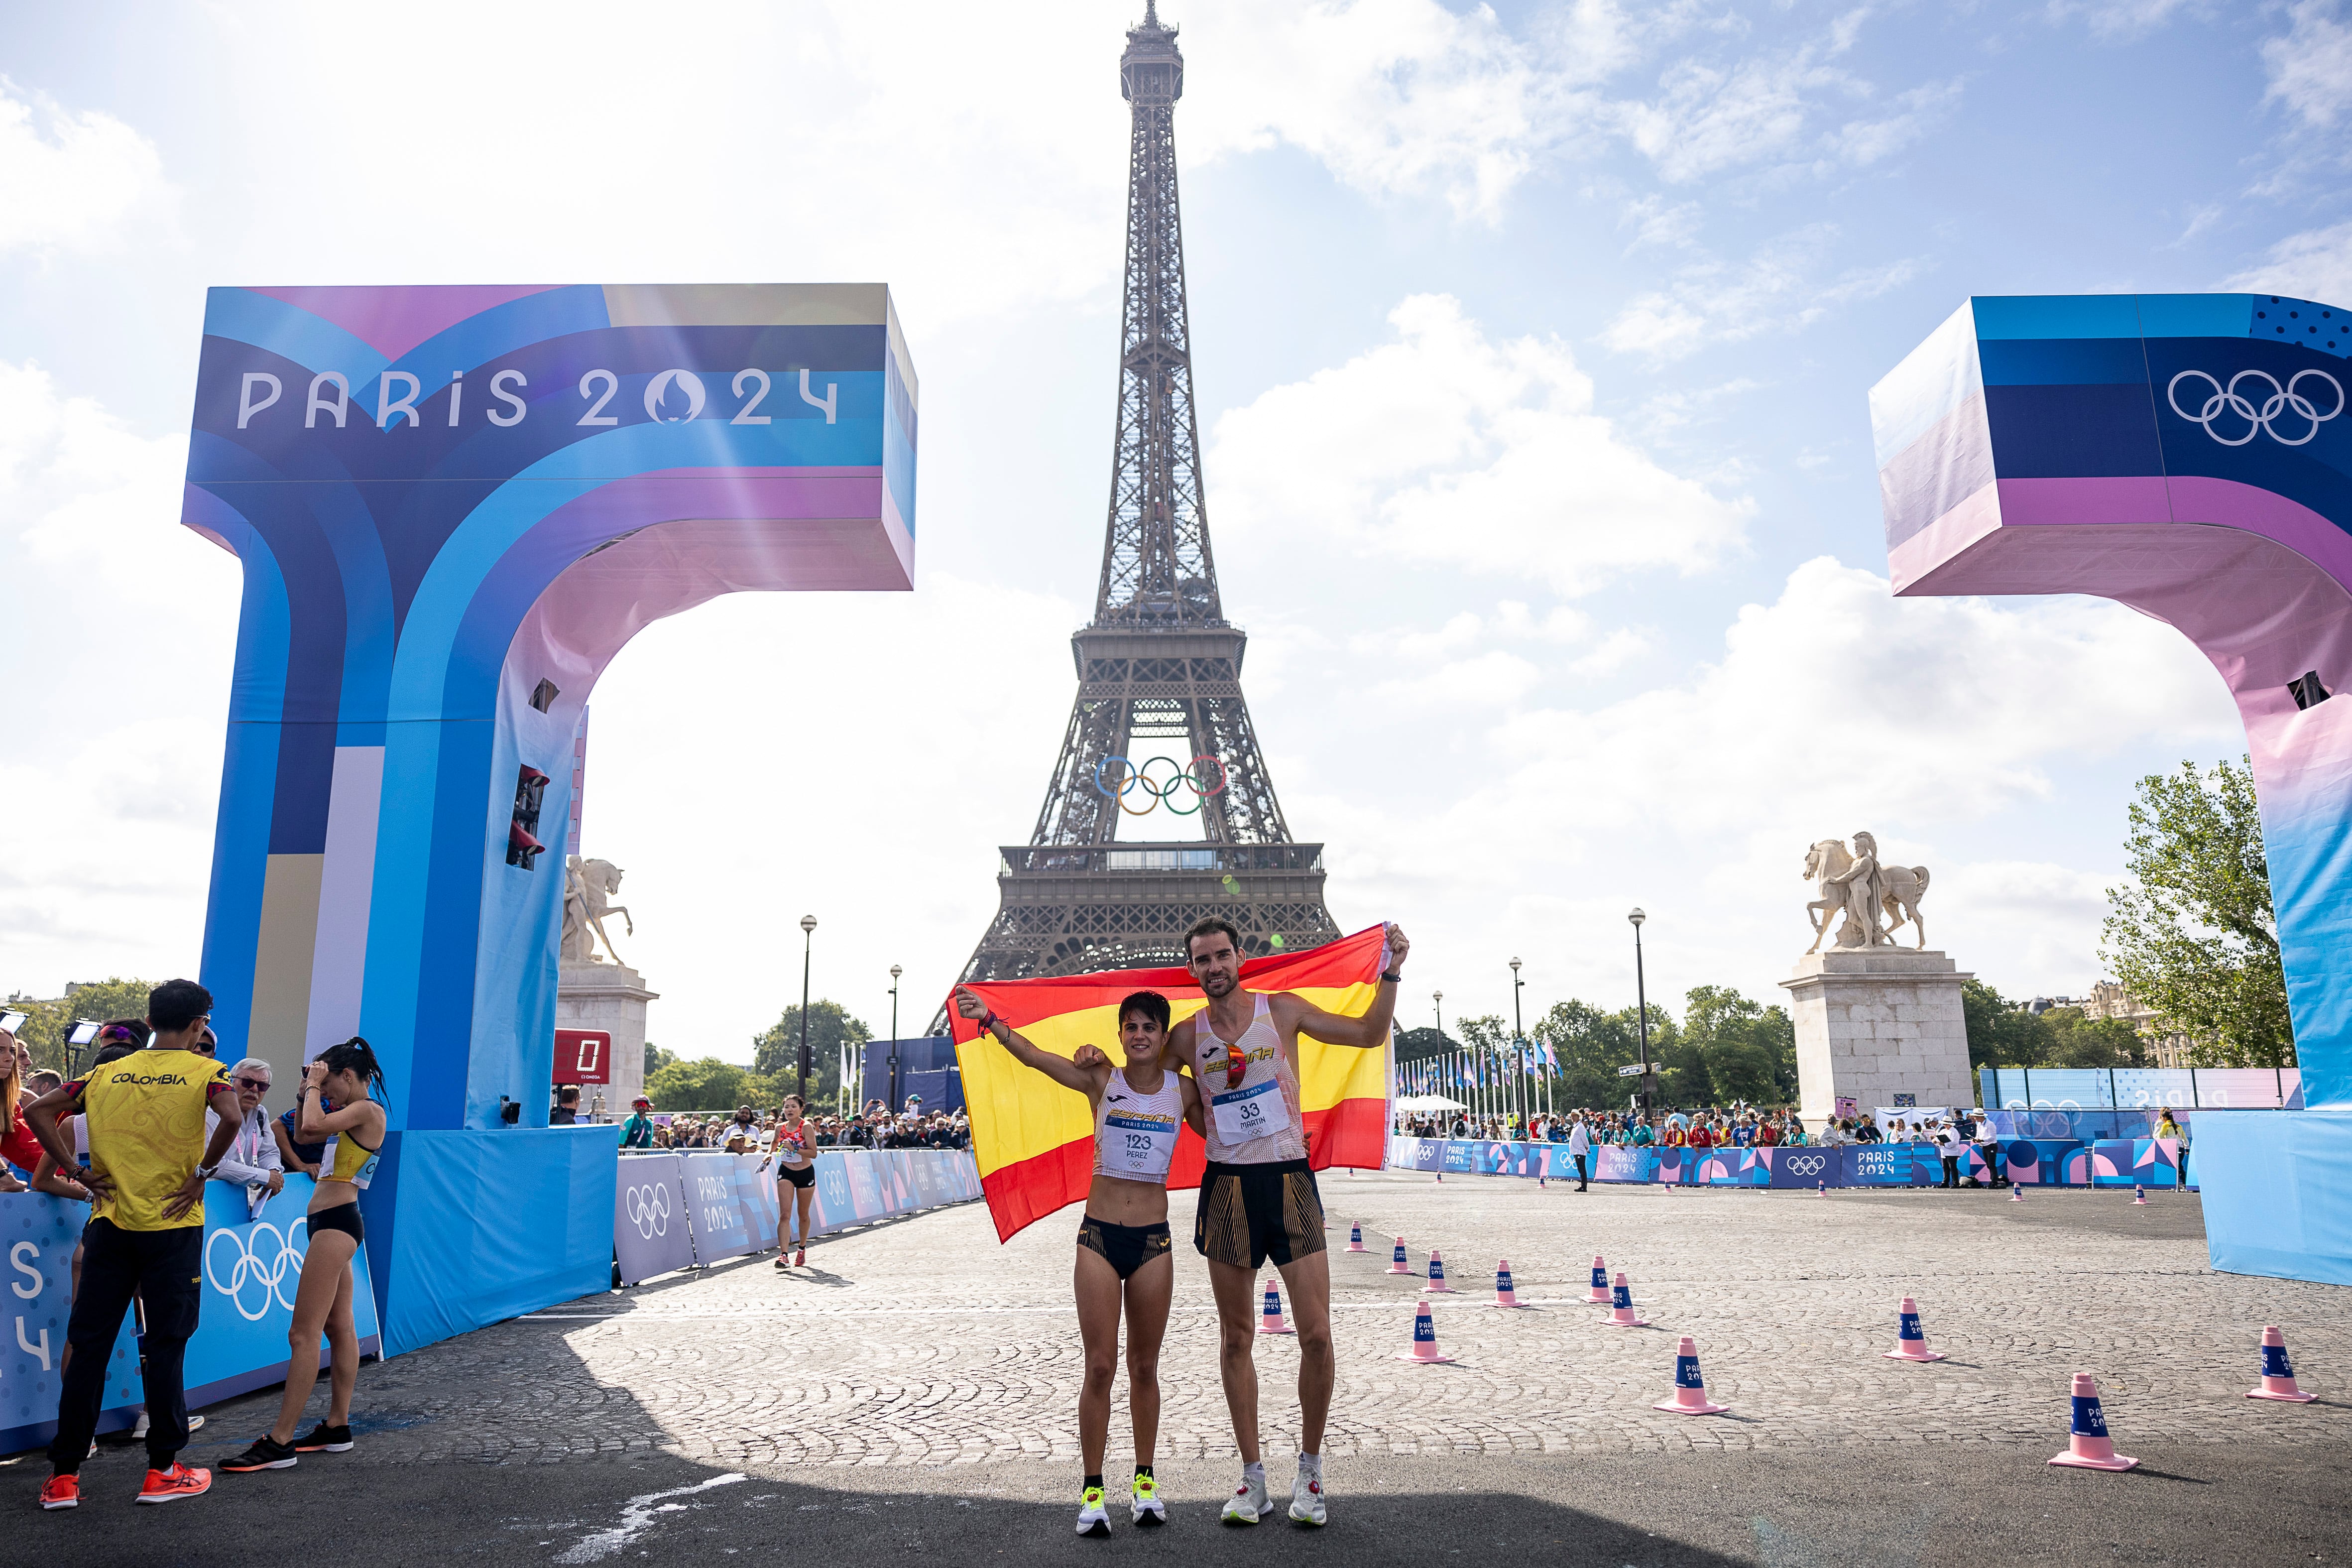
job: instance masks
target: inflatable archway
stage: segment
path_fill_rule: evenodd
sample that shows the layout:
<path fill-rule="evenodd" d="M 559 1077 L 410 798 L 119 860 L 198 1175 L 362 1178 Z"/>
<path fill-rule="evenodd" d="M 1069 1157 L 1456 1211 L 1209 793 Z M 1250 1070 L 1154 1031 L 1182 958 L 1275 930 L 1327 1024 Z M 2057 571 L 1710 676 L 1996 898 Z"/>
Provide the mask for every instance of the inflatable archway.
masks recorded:
<path fill-rule="evenodd" d="M 1872 391 L 1872 410 L 1894 586 L 1902 595 L 2094 594 L 2129 605 L 2189 636 L 2221 673 L 2242 713 L 2256 784 L 2306 1111 L 2197 1113 L 2193 1131 L 2213 1265 L 2226 1269 L 2352 1283 L 2352 695 L 2331 695 L 2352 684 L 2352 311 L 2292 298 L 2237 294 L 1972 298 Z"/>
<path fill-rule="evenodd" d="M 884 285 L 213 289 L 208 302 L 182 521 L 240 557 L 245 582 L 202 971 L 229 1047 L 269 1058 L 287 1084 L 310 1053 L 357 1032 L 373 1042 L 389 1072 L 393 1141 L 365 1210 L 388 1346 L 400 1349 L 604 1284 L 610 1241 L 611 1136 L 545 1127 L 574 733 L 594 680 L 620 647 L 646 624 L 731 590 L 908 589 L 912 584 L 917 382 Z M 709 754 L 678 759 L 681 801 L 749 790 L 715 735 Z M 520 1102 L 522 1126 L 501 1125 L 501 1097 Z"/>

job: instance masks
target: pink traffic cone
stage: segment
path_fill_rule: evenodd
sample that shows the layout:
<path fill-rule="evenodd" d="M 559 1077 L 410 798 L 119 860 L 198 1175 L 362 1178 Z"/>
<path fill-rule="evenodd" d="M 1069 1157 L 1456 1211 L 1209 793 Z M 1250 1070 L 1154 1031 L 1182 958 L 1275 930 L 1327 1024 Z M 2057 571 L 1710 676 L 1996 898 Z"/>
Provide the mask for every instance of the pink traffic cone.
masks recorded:
<path fill-rule="evenodd" d="M 1345 1250 L 1353 1253 L 1363 1253 L 1368 1251 L 1363 1243 L 1361 1224 L 1359 1222 L 1352 1225 L 1349 1241 Z"/>
<path fill-rule="evenodd" d="M 1439 1249 L 1433 1247 L 1430 1253 L 1426 1282 L 1422 1287 L 1423 1293 L 1455 1293 L 1446 1281 Z"/>
<path fill-rule="evenodd" d="M 1683 1415 L 1702 1415 L 1724 1413 L 1728 1407 L 1710 1402 L 1705 1388 L 1693 1337 L 1682 1336 L 1679 1341 L 1676 1358 L 1675 1385 L 1673 1396 L 1654 1405 L 1653 1409 Z"/>
<path fill-rule="evenodd" d="M 1817 1196 L 1826 1198 L 1826 1183 L 1824 1178 L 1819 1184 Z"/>
<path fill-rule="evenodd" d="M 2301 1403 L 2312 1402 L 2316 1396 L 2299 1392 L 2281 1331 L 2277 1325 L 2265 1325 L 2262 1340 L 2263 1373 L 2260 1386 L 2248 1392 L 2246 1397 L 2271 1401 Z"/>
<path fill-rule="evenodd" d="M 1626 1275 L 1622 1269 L 1615 1274 L 1612 1300 L 1612 1311 L 1608 1321 L 1611 1326 L 1633 1327 L 1650 1326 L 1646 1321 L 1640 1319 L 1634 1310 Z"/>
<path fill-rule="evenodd" d="M 1895 1349 L 1883 1353 L 1885 1358 L 1920 1362 L 1940 1361 L 1947 1358 L 1941 1353 L 1929 1351 L 1922 1331 L 1915 1300 L 1907 1296 L 1901 1300 L 1898 1314 L 1898 1342 Z"/>
<path fill-rule="evenodd" d="M 1408 1352 L 1397 1352 L 1396 1360 L 1425 1363 L 1449 1363 L 1454 1359 L 1439 1352 L 1429 1303 L 1423 1301 L 1418 1303 L 1412 1335 L 1412 1348 Z"/>
<path fill-rule="evenodd" d="M 2136 1467 L 2137 1458 L 2116 1454 L 2102 1413 L 2095 1380 L 2087 1372 L 2074 1374 L 2072 1392 L 2073 1414 L 2068 1451 L 2045 1461 L 2052 1466 L 2119 1471 Z"/>
<path fill-rule="evenodd" d="M 1411 1275 L 1413 1271 L 1409 1265 L 1404 1238 L 1400 1235 L 1395 1240 L 1391 1264 L 1386 1272 L 1392 1275 Z"/>
<path fill-rule="evenodd" d="M 1606 1305 L 1610 1303 L 1611 1296 L 1607 1272 L 1603 1258 L 1596 1254 L 1592 1262 L 1590 1291 L 1587 1299 L 1590 1303 Z"/>
<path fill-rule="evenodd" d="M 2147 1202 L 2142 1186 L 2136 1184 L 2135 1191 L 2134 1206 L 2146 1206 Z"/>
<path fill-rule="evenodd" d="M 1277 1283 L 1275 1279 L 1270 1278 L 1265 1281 L 1259 1332 L 1263 1334 L 1287 1335 L 1296 1332 L 1285 1321 Z"/>
<path fill-rule="evenodd" d="M 2012 1180 L 2011 1186 L 2011 1196 L 2010 1201 L 2013 1203 L 2022 1203 L 2022 1186 Z"/>
<path fill-rule="evenodd" d="M 1517 1309 L 1521 1304 L 1517 1301 L 1512 1277 L 1507 1258 L 1498 1260 L 1496 1289 L 1496 1299 L 1493 1305 L 1501 1309 Z"/>

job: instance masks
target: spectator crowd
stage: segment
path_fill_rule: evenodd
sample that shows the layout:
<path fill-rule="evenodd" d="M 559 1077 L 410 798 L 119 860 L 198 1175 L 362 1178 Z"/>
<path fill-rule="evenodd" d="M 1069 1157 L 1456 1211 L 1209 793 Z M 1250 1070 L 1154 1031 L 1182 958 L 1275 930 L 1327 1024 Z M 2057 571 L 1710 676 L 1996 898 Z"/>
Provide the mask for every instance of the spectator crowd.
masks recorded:
<path fill-rule="evenodd" d="M 965 1111 L 924 1110 L 918 1099 L 910 1099 L 904 1109 L 895 1114 L 877 1098 L 855 1116 L 808 1116 L 813 1148 L 921 1149 L 959 1150 L 971 1148 L 971 1126 Z M 767 1152 L 772 1149 L 782 1108 L 763 1113 L 746 1104 L 730 1116 L 683 1114 L 662 1118 L 651 1111 L 649 1100 L 638 1100 L 633 1115 L 624 1122 L 624 1148 Z"/>

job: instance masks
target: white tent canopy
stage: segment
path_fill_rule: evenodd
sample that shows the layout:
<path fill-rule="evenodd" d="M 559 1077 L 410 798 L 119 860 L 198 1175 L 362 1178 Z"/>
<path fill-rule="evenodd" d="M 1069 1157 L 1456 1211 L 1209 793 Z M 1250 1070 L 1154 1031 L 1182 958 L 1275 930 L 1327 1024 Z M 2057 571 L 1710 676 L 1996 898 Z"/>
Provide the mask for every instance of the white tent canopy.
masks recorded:
<path fill-rule="evenodd" d="M 1396 1112 L 1412 1114 L 1436 1110 L 1457 1110 L 1468 1109 L 1463 1102 L 1440 1095 L 1422 1095 L 1418 1096 L 1399 1096 L 1391 1102 Z"/>

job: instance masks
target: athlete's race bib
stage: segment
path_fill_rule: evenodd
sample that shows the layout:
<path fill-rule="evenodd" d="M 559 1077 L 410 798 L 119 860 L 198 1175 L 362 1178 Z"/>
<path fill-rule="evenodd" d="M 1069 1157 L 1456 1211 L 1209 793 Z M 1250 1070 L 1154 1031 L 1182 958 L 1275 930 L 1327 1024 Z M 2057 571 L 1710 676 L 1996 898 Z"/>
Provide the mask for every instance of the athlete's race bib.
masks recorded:
<path fill-rule="evenodd" d="M 1221 1143 L 1231 1147 L 1279 1133 L 1289 1125 L 1288 1111 L 1277 1081 L 1270 1079 L 1256 1085 L 1212 1096 L 1211 1105 Z"/>
<path fill-rule="evenodd" d="M 1165 1184 L 1178 1140 L 1178 1125 L 1171 1118 L 1129 1116 L 1113 1112 L 1106 1116 L 1100 1142 L 1100 1164 L 1105 1173 L 1123 1179 Z"/>

